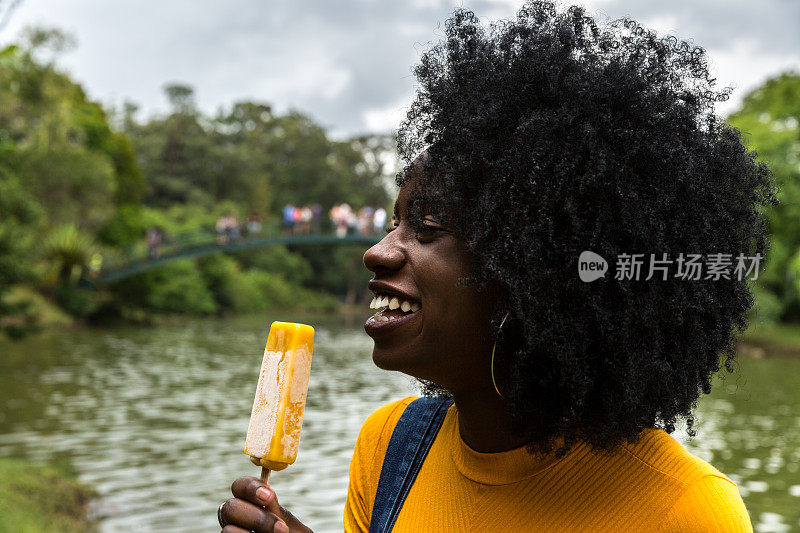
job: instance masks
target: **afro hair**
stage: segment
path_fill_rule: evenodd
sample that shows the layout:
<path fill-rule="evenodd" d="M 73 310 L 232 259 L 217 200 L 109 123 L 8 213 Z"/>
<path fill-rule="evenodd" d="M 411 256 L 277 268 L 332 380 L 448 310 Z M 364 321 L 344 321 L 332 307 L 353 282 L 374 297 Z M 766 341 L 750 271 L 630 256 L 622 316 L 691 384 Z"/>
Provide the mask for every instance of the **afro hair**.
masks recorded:
<path fill-rule="evenodd" d="M 715 91 L 704 51 L 672 36 L 660 37 L 627 17 L 600 25 L 576 5 L 561 12 L 552 1 L 526 2 L 515 19 L 483 26 L 472 11 L 457 9 L 445 24 L 445 36 L 424 53 L 414 71 L 420 86 L 398 133 L 398 148 L 407 166 L 397 177 L 398 186 L 413 183 L 412 223 L 420 225 L 425 214 L 444 217 L 475 256 L 473 270 L 464 283 L 496 288 L 502 302 L 492 319 L 496 327 L 508 313 L 507 325 L 498 334 L 495 370 L 515 429 L 533 452 L 550 453 L 561 436 L 565 441 L 554 452 L 561 456 L 579 440 L 602 452 L 611 452 L 625 441 L 635 442 L 643 428 L 660 427 L 671 434 L 679 419 L 685 419 L 688 435 L 695 436 L 693 412 L 700 394 L 710 392 L 713 375 L 723 367 L 732 373 L 737 334 L 747 326 L 747 311 L 754 303 L 747 278 L 681 279 L 675 275 L 675 260 L 680 254 L 764 256 L 769 243 L 764 209 L 777 204 L 777 191 L 771 171 L 743 146 L 740 132 L 715 116 L 714 103 L 728 99 L 731 88 Z M 610 261 L 622 254 L 666 255 L 672 261 L 667 278 L 617 279 L 609 275 L 588 284 L 578 277 L 578 255 L 587 249 Z M 426 393 L 447 393 L 428 382 Z"/>

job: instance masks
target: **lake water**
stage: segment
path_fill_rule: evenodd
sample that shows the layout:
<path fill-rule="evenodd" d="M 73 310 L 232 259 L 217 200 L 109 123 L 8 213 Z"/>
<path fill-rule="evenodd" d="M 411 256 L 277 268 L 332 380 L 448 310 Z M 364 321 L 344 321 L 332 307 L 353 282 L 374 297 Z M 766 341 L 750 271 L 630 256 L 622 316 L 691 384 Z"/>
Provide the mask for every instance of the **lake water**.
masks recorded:
<path fill-rule="evenodd" d="M 230 482 L 242 475 L 259 475 L 242 450 L 268 326 L 273 319 L 313 323 L 317 332 L 301 447 L 297 463 L 271 477 L 281 502 L 318 533 L 342 531 L 341 518 L 347 487 L 349 462 L 357 434 L 365 417 L 382 404 L 417 392 L 413 379 L 379 370 L 371 362 L 372 342 L 363 331 L 361 319 L 314 317 L 288 313 L 272 316 L 187 321 L 178 326 L 51 333 L 18 343 L 0 343 L 0 455 L 70 462 L 83 480 L 93 485 L 101 495 L 92 508 L 103 532 L 179 532 L 218 531 L 216 509 L 229 495 Z M 718 382 L 713 393 L 698 403 L 698 436 L 690 441 L 680 430 L 674 435 L 693 452 L 710 462 L 738 483 L 757 532 L 800 531 L 800 359 L 741 359 L 737 372 Z"/>

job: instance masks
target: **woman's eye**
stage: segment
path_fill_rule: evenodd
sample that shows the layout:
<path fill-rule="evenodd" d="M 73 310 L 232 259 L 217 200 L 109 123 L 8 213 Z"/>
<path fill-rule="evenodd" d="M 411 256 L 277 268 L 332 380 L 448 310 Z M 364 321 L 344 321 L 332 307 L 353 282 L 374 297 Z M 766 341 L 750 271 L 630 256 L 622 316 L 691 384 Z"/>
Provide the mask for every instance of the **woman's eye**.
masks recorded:
<path fill-rule="evenodd" d="M 433 241 L 436 237 L 438 233 L 445 232 L 444 228 L 439 226 L 427 225 L 423 225 L 421 230 L 416 235 L 417 240 L 421 242 L 429 242 Z"/>
<path fill-rule="evenodd" d="M 385 231 L 387 234 L 397 228 L 398 224 L 395 222 L 391 224 L 386 226 Z"/>

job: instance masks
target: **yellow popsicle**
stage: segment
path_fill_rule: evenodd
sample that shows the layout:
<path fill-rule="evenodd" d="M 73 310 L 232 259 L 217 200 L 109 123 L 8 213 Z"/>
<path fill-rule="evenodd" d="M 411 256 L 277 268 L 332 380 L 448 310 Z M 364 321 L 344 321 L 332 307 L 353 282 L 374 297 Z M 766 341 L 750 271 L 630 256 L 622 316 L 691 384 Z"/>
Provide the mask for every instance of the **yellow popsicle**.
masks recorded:
<path fill-rule="evenodd" d="M 309 378 L 313 345 L 314 329 L 310 326 L 296 323 L 272 322 L 263 358 L 244 450 L 254 462 L 270 470 L 281 470 L 296 461 Z"/>

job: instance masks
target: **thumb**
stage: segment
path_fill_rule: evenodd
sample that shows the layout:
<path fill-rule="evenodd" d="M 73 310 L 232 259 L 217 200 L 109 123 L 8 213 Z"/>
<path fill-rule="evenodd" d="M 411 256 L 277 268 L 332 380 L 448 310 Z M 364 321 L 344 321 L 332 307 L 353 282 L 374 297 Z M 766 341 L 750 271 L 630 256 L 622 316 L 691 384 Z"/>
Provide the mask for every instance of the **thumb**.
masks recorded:
<path fill-rule="evenodd" d="M 284 511 L 280 506 L 275 491 L 268 485 L 257 478 L 248 476 L 239 478 L 232 483 L 231 490 L 235 497 L 252 503 L 266 509 L 285 521 L 284 516 Z"/>
<path fill-rule="evenodd" d="M 283 519 L 285 511 L 279 504 L 277 495 L 271 487 L 267 485 L 264 485 L 257 488 L 255 494 L 260 504 L 266 509 Z"/>

